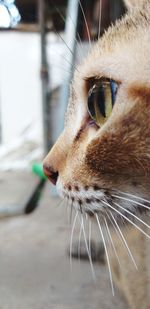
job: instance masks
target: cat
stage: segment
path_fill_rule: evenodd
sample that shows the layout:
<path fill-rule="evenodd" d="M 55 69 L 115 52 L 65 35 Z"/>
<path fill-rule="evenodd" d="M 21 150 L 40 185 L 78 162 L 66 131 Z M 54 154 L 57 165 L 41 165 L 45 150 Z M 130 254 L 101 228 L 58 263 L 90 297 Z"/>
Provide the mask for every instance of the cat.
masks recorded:
<path fill-rule="evenodd" d="M 150 67 L 150 0 L 125 0 L 128 10 L 126 15 L 108 30 L 94 46 L 82 64 L 76 68 L 71 86 L 70 97 L 65 120 L 65 129 L 50 152 L 45 159 L 43 164 L 44 172 L 53 184 L 55 184 L 60 195 L 67 198 L 81 215 L 86 213 L 97 222 L 103 239 L 102 224 L 112 226 L 111 231 L 116 250 L 119 254 L 122 267 L 120 267 L 115 256 L 110 252 L 113 275 L 113 279 L 123 293 L 131 309 L 150 309 L 150 267 L 149 263 L 150 251 L 149 235 L 150 179 L 150 83 L 149 79 Z M 119 235 L 125 245 L 134 265 L 129 262 L 129 258 L 118 240 Z"/>

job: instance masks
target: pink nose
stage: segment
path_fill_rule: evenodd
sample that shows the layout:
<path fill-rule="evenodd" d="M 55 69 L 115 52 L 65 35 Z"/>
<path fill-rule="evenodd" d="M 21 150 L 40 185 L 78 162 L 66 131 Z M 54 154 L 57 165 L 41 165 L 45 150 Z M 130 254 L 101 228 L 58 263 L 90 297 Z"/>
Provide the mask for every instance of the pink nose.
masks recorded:
<path fill-rule="evenodd" d="M 58 177 L 58 172 L 53 170 L 52 166 L 51 168 L 47 163 L 44 163 L 43 166 L 44 173 L 53 184 L 56 185 L 56 184 Z"/>

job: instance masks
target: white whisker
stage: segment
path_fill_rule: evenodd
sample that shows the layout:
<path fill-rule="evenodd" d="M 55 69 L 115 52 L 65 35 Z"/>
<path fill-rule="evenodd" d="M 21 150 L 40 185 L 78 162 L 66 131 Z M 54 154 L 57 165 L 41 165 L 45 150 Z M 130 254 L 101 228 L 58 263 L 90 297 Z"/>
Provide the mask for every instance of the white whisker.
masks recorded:
<path fill-rule="evenodd" d="M 149 235 L 138 226 L 123 214 L 119 211 L 106 202 L 103 201 L 103 203 L 119 214 L 121 216 L 135 227 L 148 238 L 150 239 L 150 235 Z"/>
<path fill-rule="evenodd" d="M 123 241 L 119 231 L 114 223 L 110 217 L 107 211 L 106 212 L 107 216 L 112 225 L 115 230 L 123 245 L 125 245 Z M 109 212 L 110 214 L 110 211 Z"/>
<path fill-rule="evenodd" d="M 122 197 L 118 195 L 113 194 L 112 197 L 118 198 L 119 199 L 124 200 L 137 205 L 142 206 L 142 207 L 147 209 L 150 210 L 150 207 L 147 206 L 137 201 L 135 201 L 131 199 L 123 197 Z"/>
<path fill-rule="evenodd" d="M 115 254 L 117 259 L 120 266 L 121 268 L 121 265 L 120 260 L 115 247 L 112 237 L 110 231 L 106 218 L 104 216 L 104 219 L 106 227 L 110 240 Z"/>
<path fill-rule="evenodd" d="M 80 261 L 80 257 L 81 243 L 81 238 L 82 232 L 82 228 L 81 219 L 80 221 L 80 230 L 79 235 L 78 248 L 78 258 Z"/>
<path fill-rule="evenodd" d="M 138 270 L 138 268 L 132 253 L 131 252 L 131 251 L 123 234 L 117 222 L 112 213 L 113 212 L 109 212 L 118 230 L 124 243 L 127 250 L 128 254 L 132 261 L 136 269 Z"/>
<path fill-rule="evenodd" d="M 67 217 L 69 223 L 70 215 L 70 201 L 68 197 L 67 202 L 67 206 L 66 204 L 67 208 Z"/>
<path fill-rule="evenodd" d="M 141 219 L 134 214 L 130 211 L 127 209 L 126 209 L 120 205 L 115 202 L 112 203 L 124 211 L 132 216 L 137 220 L 147 227 L 149 230 L 150 228 L 150 226 Z"/>
<path fill-rule="evenodd" d="M 121 191 L 117 191 L 120 193 L 124 195 L 134 197 L 132 198 L 138 199 L 142 201 L 146 202 L 150 204 L 150 200 L 145 199 L 141 197 L 137 196 L 136 195 L 125 192 Z"/>
<path fill-rule="evenodd" d="M 63 198 L 63 199 L 59 201 L 59 203 L 55 206 L 58 207 L 62 207 L 65 201 L 66 201 L 66 197 Z"/>
<path fill-rule="evenodd" d="M 69 219 L 70 225 L 72 221 L 73 207 L 73 200 L 71 203 L 70 210 L 70 214 Z"/>
<path fill-rule="evenodd" d="M 91 224 L 91 220 L 89 219 L 88 223 L 89 221 L 89 250 L 91 256 L 91 239 L 92 229 Z"/>
<path fill-rule="evenodd" d="M 108 250 L 107 249 L 105 240 L 104 236 L 100 223 L 99 219 L 97 214 L 95 214 L 95 215 L 98 225 L 100 232 L 103 242 L 105 250 L 106 256 L 108 267 L 109 272 L 110 280 L 112 291 L 113 297 L 114 295 L 114 288 L 113 284 L 112 275 L 111 269 L 110 262 L 108 254 Z"/>
<path fill-rule="evenodd" d="M 72 270 L 72 250 L 73 236 L 76 223 L 78 215 L 78 212 L 76 212 L 76 215 L 75 215 L 72 227 L 70 241 L 70 266 Z"/>
<path fill-rule="evenodd" d="M 88 255 L 91 268 L 92 272 L 93 280 L 96 281 L 96 277 L 94 269 L 92 260 L 88 245 L 86 237 L 85 229 L 84 224 L 83 215 L 82 218 L 81 222 L 83 234 L 85 242 L 86 248 Z"/>

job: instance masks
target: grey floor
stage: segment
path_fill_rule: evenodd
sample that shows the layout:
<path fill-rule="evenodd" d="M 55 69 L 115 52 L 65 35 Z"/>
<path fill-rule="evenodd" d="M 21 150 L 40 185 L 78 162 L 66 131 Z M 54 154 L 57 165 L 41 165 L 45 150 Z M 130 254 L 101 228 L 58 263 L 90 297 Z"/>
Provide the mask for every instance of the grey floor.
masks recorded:
<path fill-rule="evenodd" d="M 70 228 L 68 224 L 67 211 L 64 205 L 58 206 L 59 200 L 50 196 L 50 185 L 46 184 L 39 206 L 34 213 L 28 216 L 23 216 L 1 220 L 0 223 L 0 309 L 72 309 L 125 309 L 127 306 L 116 289 L 114 298 L 112 295 L 107 267 L 103 265 L 94 265 L 97 279 L 95 284 L 92 278 L 91 270 L 88 262 L 81 262 L 74 260 L 71 271 L 70 262 L 66 252 L 69 244 L 70 232 Z M 75 231 L 74 239 L 78 239 L 78 231 Z"/>

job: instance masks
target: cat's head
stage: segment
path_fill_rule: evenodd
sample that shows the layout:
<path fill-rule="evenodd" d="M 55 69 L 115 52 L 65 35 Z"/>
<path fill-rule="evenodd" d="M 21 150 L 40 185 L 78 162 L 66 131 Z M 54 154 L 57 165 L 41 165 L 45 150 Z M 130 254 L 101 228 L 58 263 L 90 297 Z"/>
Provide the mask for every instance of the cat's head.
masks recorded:
<path fill-rule="evenodd" d="M 122 20 L 117 22 L 115 26 L 110 27 L 104 36 L 95 45 L 85 60 L 76 70 L 71 87 L 69 103 L 66 118 L 64 131 L 44 161 L 44 171 L 53 183 L 57 183 L 59 194 L 69 199 L 75 207 L 91 214 L 100 211 L 111 211 L 115 214 L 116 210 L 127 215 L 124 209 L 128 209 L 144 211 L 150 204 L 145 200 L 150 198 L 149 180 L 150 170 L 150 82 L 149 78 L 150 68 L 150 1 L 148 0 L 139 9 L 131 10 Z M 131 0 L 130 5 L 135 2 Z"/>

